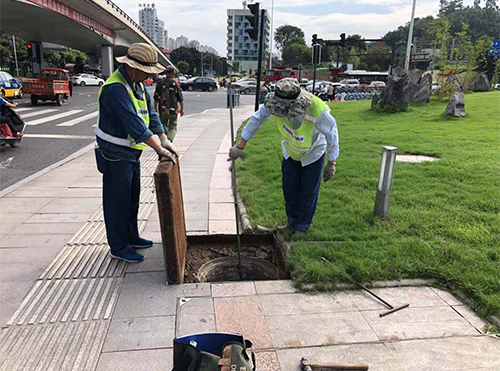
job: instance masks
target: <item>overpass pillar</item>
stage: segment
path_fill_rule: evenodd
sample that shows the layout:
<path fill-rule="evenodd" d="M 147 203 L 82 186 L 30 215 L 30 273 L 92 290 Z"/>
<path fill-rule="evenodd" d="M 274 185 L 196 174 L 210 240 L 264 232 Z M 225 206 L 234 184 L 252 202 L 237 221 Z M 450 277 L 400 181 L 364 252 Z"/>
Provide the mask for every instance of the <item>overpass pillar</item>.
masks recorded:
<path fill-rule="evenodd" d="M 113 72 L 113 68 L 114 64 L 113 59 L 113 51 L 112 46 L 101 46 L 101 72 L 104 78 L 108 78 Z"/>
<path fill-rule="evenodd" d="M 43 55 L 43 48 L 42 43 L 32 42 L 31 45 L 32 46 L 29 53 L 31 53 L 32 54 L 27 57 L 31 58 L 33 75 L 35 77 L 39 77 L 43 68 L 45 67 L 45 63 Z"/>

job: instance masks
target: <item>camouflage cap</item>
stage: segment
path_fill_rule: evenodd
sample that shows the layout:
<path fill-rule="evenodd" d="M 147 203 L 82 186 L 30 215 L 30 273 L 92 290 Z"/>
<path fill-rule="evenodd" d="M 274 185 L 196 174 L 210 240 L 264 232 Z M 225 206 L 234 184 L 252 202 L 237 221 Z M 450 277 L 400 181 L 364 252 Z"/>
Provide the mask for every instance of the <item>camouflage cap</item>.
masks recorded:
<path fill-rule="evenodd" d="M 297 79 L 291 78 L 287 78 L 277 81 L 275 92 L 267 95 L 264 104 L 267 110 L 273 115 L 281 117 L 292 117 L 299 116 L 306 112 L 306 111 L 312 102 L 313 98 L 311 94 L 301 89 Z"/>

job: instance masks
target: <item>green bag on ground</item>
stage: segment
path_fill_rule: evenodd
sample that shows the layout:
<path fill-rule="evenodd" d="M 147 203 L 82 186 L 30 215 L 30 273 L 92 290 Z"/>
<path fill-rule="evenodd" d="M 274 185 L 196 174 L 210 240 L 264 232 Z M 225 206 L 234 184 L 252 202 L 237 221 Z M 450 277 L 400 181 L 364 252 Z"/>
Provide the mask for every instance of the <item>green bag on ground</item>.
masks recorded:
<path fill-rule="evenodd" d="M 172 371 L 251 371 L 255 371 L 255 356 L 251 351 L 253 368 L 250 365 L 246 349 L 251 348 L 252 343 L 245 339 L 244 344 L 239 342 L 227 342 L 222 348 L 220 353 L 222 357 L 208 352 L 202 351 L 190 344 L 184 343 L 174 343 L 174 367 Z"/>

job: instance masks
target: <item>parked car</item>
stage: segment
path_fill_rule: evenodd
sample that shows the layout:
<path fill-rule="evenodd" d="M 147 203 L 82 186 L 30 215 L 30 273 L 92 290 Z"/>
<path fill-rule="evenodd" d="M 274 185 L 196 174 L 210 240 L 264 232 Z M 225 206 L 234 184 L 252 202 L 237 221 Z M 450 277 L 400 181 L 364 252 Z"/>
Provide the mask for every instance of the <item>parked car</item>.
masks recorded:
<path fill-rule="evenodd" d="M 360 84 L 359 80 L 355 79 L 343 79 L 345 80 L 341 80 L 340 83 L 341 87 L 343 87 L 349 89 L 356 88 L 360 86 Z"/>
<path fill-rule="evenodd" d="M 198 90 L 207 91 L 211 92 L 217 90 L 217 84 L 215 80 L 211 78 L 205 77 L 193 77 L 184 82 L 180 83 L 182 89 L 189 91 Z"/>
<path fill-rule="evenodd" d="M 368 85 L 371 87 L 375 89 L 384 89 L 386 87 L 386 83 L 382 81 L 373 81 Z"/>
<path fill-rule="evenodd" d="M 187 82 L 188 78 L 185 76 L 179 76 L 178 79 L 179 83 L 183 83 Z"/>
<path fill-rule="evenodd" d="M 235 89 L 239 89 L 240 90 L 240 94 L 255 94 L 256 92 L 256 88 L 257 84 L 256 81 L 252 80 L 244 80 L 246 81 L 239 80 L 238 82 L 232 83 L 232 87 Z"/>
<path fill-rule="evenodd" d="M 0 96 L 10 98 L 22 98 L 23 96 L 22 83 L 20 82 L 7 72 L 0 72 Z"/>
<path fill-rule="evenodd" d="M 154 82 L 155 81 L 151 78 L 149 78 L 145 80 L 144 79 L 143 84 L 146 86 L 152 86 Z"/>
<path fill-rule="evenodd" d="M 79 74 L 72 76 L 71 80 L 74 86 L 75 85 L 85 86 L 88 85 L 101 86 L 104 84 L 104 80 L 94 75 L 90 74 Z"/>

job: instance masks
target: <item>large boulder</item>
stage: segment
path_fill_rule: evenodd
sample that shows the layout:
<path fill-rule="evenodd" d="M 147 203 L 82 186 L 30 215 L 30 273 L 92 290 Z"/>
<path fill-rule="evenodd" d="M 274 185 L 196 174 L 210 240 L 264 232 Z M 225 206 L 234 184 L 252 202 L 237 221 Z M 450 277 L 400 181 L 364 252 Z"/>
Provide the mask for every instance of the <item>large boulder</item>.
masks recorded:
<path fill-rule="evenodd" d="M 387 83 L 386 87 L 382 92 L 379 99 L 375 106 L 383 111 L 390 112 L 396 112 L 404 110 L 408 107 L 408 101 L 404 93 L 404 88 L 407 82 L 408 74 L 404 70 L 400 69 L 396 69 L 395 74 L 390 76 Z"/>
<path fill-rule="evenodd" d="M 474 78 L 471 84 L 471 90 L 475 92 L 481 92 L 490 91 L 490 83 L 487 76 L 485 74 L 481 73 Z"/>
<path fill-rule="evenodd" d="M 429 74 L 427 74 L 423 76 L 422 77 L 419 84 L 419 90 L 412 96 L 411 100 L 417 102 L 424 103 L 428 103 L 430 100 L 430 96 L 432 89 L 432 76 Z"/>
<path fill-rule="evenodd" d="M 420 80 L 423 72 L 417 69 L 415 69 L 408 72 L 408 76 L 405 87 L 404 88 L 404 93 L 407 100 L 409 101 L 413 100 L 414 95 L 419 91 L 420 87 Z"/>
<path fill-rule="evenodd" d="M 451 96 L 447 107 L 444 113 L 442 114 L 456 117 L 465 117 L 465 115 L 464 94 L 460 92 L 456 92 Z"/>

